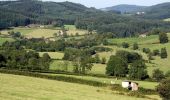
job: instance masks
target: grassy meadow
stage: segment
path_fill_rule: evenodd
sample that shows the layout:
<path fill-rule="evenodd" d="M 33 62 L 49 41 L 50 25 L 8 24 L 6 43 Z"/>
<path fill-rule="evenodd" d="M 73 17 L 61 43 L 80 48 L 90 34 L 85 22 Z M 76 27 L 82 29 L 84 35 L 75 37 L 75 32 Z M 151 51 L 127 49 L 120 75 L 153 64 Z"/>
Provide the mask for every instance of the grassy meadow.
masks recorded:
<path fill-rule="evenodd" d="M 42 57 L 44 53 L 48 53 L 48 54 L 51 58 L 52 59 L 62 59 L 64 55 L 64 53 L 60 52 L 39 52 L 40 57 Z"/>
<path fill-rule="evenodd" d="M 0 37 L 0 44 L 1 46 L 4 42 L 8 41 L 11 42 L 15 40 L 11 38 L 6 38 Z"/>
<path fill-rule="evenodd" d="M 165 44 L 161 44 L 159 43 L 159 39 L 158 35 L 150 35 L 152 36 L 143 37 L 135 38 L 137 37 L 132 38 L 128 38 L 114 39 L 110 39 L 109 41 L 110 43 L 114 43 L 120 45 L 123 43 L 121 42 L 126 42 L 130 44 L 130 45 L 129 49 L 124 49 L 126 50 L 137 52 L 142 55 L 144 59 L 147 59 L 147 55 L 144 53 L 142 51 L 143 48 L 148 48 L 153 51 L 153 50 L 157 49 L 162 50 L 160 49 L 166 47 L 168 55 L 168 58 L 166 59 L 162 59 L 159 57 L 158 56 L 154 57 L 154 60 L 150 61 L 153 63 L 151 64 L 146 64 L 148 65 L 148 69 L 149 75 L 151 75 L 153 70 L 158 68 L 163 71 L 166 72 L 169 70 L 170 70 L 170 61 L 169 63 L 170 59 L 170 42 Z M 133 43 L 138 43 L 139 45 L 139 50 L 134 51 L 133 49 L 132 51 L 132 47 Z M 109 57 L 110 54 L 105 52 L 106 53 L 103 53 L 106 57 Z M 170 38 L 170 33 L 168 33 L 168 37 Z M 120 49 L 119 46 L 118 49 Z M 102 53 L 100 54 L 101 56 L 102 54 Z"/>
<path fill-rule="evenodd" d="M 111 81 L 115 82 L 115 84 L 120 84 L 121 86 L 122 81 L 125 81 L 127 79 L 123 79 L 109 78 L 103 78 L 88 76 L 82 76 L 72 75 L 58 74 L 51 74 L 49 75 L 60 76 L 67 76 L 77 78 L 79 79 L 90 80 L 96 81 L 104 83 L 111 84 Z M 148 89 L 155 89 L 158 84 L 157 82 L 153 82 L 143 81 L 133 81 L 139 83 L 139 87 L 142 87 Z"/>
<path fill-rule="evenodd" d="M 6 74 L 1 74 L 0 72 L 0 86 L 1 86 L 0 90 L 0 94 L 1 100 L 113 100 L 114 97 L 114 99 L 125 100 L 147 100 L 149 99 L 131 97 L 122 95 L 115 94 L 110 90 L 106 88 L 93 87 L 91 86 L 77 84 L 62 82 L 58 81 L 35 78 L 23 76 L 14 75 Z"/>

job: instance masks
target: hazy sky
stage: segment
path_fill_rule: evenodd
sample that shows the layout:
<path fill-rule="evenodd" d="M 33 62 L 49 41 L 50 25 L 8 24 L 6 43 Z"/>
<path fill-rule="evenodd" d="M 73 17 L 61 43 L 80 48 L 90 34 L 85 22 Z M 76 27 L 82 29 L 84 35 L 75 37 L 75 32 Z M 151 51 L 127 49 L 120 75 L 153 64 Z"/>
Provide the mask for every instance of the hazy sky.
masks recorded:
<path fill-rule="evenodd" d="M 80 3 L 89 7 L 93 7 L 100 8 L 112 6 L 120 4 L 128 4 L 143 5 L 148 6 L 157 4 L 165 2 L 170 2 L 170 0 L 42 0 L 45 1 L 53 1 L 57 2 L 68 1 L 79 3 Z"/>
<path fill-rule="evenodd" d="M 101 8 L 108 7 L 121 4 L 127 4 L 138 5 L 149 6 L 157 4 L 166 2 L 170 2 L 170 0 L 41 0 L 44 1 L 53 1 L 58 2 L 69 1 L 71 2 L 80 3 L 88 7 L 92 7 Z M 0 0 L 1 1 L 8 1 L 6 0 Z"/>

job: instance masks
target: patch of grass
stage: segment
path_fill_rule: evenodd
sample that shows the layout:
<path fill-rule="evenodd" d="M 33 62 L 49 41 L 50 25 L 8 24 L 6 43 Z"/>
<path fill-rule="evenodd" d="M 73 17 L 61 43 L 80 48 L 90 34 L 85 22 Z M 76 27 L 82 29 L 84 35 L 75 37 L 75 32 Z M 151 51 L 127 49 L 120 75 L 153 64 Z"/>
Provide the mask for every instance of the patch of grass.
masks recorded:
<path fill-rule="evenodd" d="M 62 82 L 51 80 L 36 78 L 29 77 L 23 76 L 14 75 L 4 74 L 0 74 L 0 87 L 1 85 L 0 92 L 0 96 L 2 100 L 29 100 L 57 100 L 55 99 L 62 100 L 107 100 L 111 99 L 128 100 L 146 100 L 143 98 L 138 98 L 126 96 L 115 94 L 113 94 L 111 90 L 106 90 L 106 88 L 101 88 L 89 86 L 85 85 Z M 104 92 L 99 92 L 101 91 L 106 91 Z"/>
<path fill-rule="evenodd" d="M 47 29 L 43 29 L 39 28 L 37 29 L 32 32 L 29 32 L 31 33 L 24 35 L 27 37 L 40 38 L 45 37 L 43 38 L 48 38 L 53 37 L 54 33 L 57 33 L 58 31 L 59 30 Z"/>
<path fill-rule="evenodd" d="M 15 40 L 11 38 L 4 38 L 0 37 L 0 44 L 1 46 L 4 42 L 8 41 L 11 42 Z"/>
<path fill-rule="evenodd" d="M 39 52 L 40 57 L 43 57 L 41 56 L 45 53 L 48 53 L 51 58 L 54 59 L 62 59 L 64 55 L 64 53 L 58 52 Z"/>
<path fill-rule="evenodd" d="M 30 33 L 34 31 L 36 29 L 32 28 L 15 28 L 11 31 L 18 32 L 19 32 L 23 35 L 29 34 Z"/>
<path fill-rule="evenodd" d="M 80 76 L 72 75 L 58 74 L 51 74 L 49 75 L 63 76 L 73 77 L 82 79 L 87 80 L 91 80 L 104 83 L 109 84 L 111 84 L 111 81 L 115 82 L 115 84 L 120 84 L 121 86 L 122 81 L 127 80 L 125 79 L 108 78 L 103 78 L 88 76 Z M 159 84 L 157 82 L 153 82 L 143 81 L 133 81 L 139 83 L 139 86 L 147 89 L 155 89 L 155 87 Z"/>
<path fill-rule="evenodd" d="M 71 62 L 67 61 L 59 60 L 53 60 L 50 65 L 50 70 L 57 70 L 64 71 L 65 70 L 64 66 L 64 62 L 67 62 L 68 64 L 67 71 L 69 72 L 73 72 L 73 68 L 74 68 Z"/>
<path fill-rule="evenodd" d="M 109 39 L 109 42 L 112 43 L 120 45 L 124 42 L 126 42 L 130 44 L 137 43 L 141 45 L 142 44 L 147 44 L 158 43 L 159 42 L 158 37 L 158 35 L 153 35 L 144 37 L 140 37 L 136 38 L 138 37 L 126 38 L 113 39 Z"/>
<path fill-rule="evenodd" d="M 84 35 L 88 33 L 88 31 L 87 30 L 77 29 L 76 29 L 75 25 L 65 25 L 65 27 L 68 31 L 67 30 L 68 35 L 76 35 L 77 32 L 79 35 Z"/>

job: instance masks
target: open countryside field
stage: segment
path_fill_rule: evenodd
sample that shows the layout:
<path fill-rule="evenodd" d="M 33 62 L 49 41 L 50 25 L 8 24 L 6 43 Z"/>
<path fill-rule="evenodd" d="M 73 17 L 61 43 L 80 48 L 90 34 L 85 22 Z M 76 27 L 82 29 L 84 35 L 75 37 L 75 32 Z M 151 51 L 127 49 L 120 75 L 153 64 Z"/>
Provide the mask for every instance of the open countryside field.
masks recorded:
<path fill-rule="evenodd" d="M 150 61 L 153 63 L 151 64 L 146 64 L 148 65 L 148 69 L 149 75 L 151 75 L 153 70 L 158 68 L 163 71 L 166 72 L 169 70 L 170 70 L 170 61 L 169 63 L 170 59 L 170 42 L 165 44 L 159 44 L 159 39 L 158 35 L 153 35 L 145 37 L 133 38 L 126 38 L 114 39 L 110 39 L 109 42 L 118 44 L 119 46 L 120 44 L 121 46 L 122 42 L 126 42 L 130 44 L 130 48 L 128 49 L 124 49 L 127 50 L 133 51 L 135 50 L 132 50 L 132 46 L 134 42 L 135 44 L 135 42 L 139 44 L 139 50 L 137 50 L 134 52 L 137 52 L 142 55 L 144 59 L 147 59 L 147 55 L 144 53 L 142 51 L 143 48 L 148 48 L 152 50 L 158 49 L 160 50 L 162 48 L 166 47 L 168 55 L 168 58 L 166 59 L 162 59 L 159 57 L 154 57 L 154 60 Z M 170 40 L 170 33 L 167 33 L 169 38 Z M 106 55 L 107 58 L 110 54 L 107 54 L 106 52 L 105 56 Z M 102 55 L 101 53 L 100 55 Z"/>
<path fill-rule="evenodd" d="M 12 28 L 8 30 L 4 30 L 0 31 L 2 34 L 7 35 L 9 34 L 7 33 L 12 31 L 16 32 L 19 32 L 23 35 L 29 38 L 43 38 L 41 37 L 47 38 L 54 37 L 54 33 L 58 33 L 60 30 L 61 32 L 60 28 L 44 28 L 36 27 L 32 28 L 24 27 L 12 27 Z M 87 30 L 85 30 L 75 29 L 77 28 L 73 25 L 65 25 L 65 27 L 68 31 L 67 32 L 68 35 L 76 35 L 77 32 L 79 35 L 83 35 L 87 34 Z"/>
<path fill-rule="evenodd" d="M 113 82 L 115 82 L 115 84 L 120 84 L 121 86 L 122 81 L 125 81 L 127 79 L 123 79 L 109 78 L 103 78 L 88 76 L 82 76 L 72 75 L 58 74 L 51 74 L 49 75 L 59 76 L 63 76 L 72 77 L 80 79 L 89 80 L 96 81 L 104 83 L 111 84 L 111 80 Z M 135 82 L 139 83 L 139 87 L 142 87 L 148 89 L 155 89 L 158 84 L 157 82 L 153 82 L 141 81 L 135 81 Z"/>
<path fill-rule="evenodd" d="M 54 59 L 62 59 L 64 55 L 64 53 L 58 52 L 39 52 L 40 56 L 41 57 L 42 57 L 44 53 L 48 53 L 51 58 Z"/>
<path fill-rule="evenodd" d="M 111 91 L 104 88 L 99 88 L 85 85 L 75 84 L 63 82 L 56 81 L 43 79 L 29 77 L 13 75 L 4 74 L 0 74 L 0 86 L 1 86 L 0 90 L 0 94 L 1 100 L 113 100 L 114 97 L 114 99 L 125 100 L 146 100 L 148 99 L 141 98 L 137 98 L 131 97 L 115 94 Z"/>
<path fill-rule="evenodd" d="M 11 38 L 4 38 L 0 37 L 0 44 L 1 46 L 4 42 L 8 41 L 11 42 L 15 40 Z"/>
<path fill-rule="evenodd" d="M 164 44 L 153 44 L 151 43 L 158 42 L 158 36 L 149 36 L 145 38 L 143 38 L 140 40 L 139 41 L 140 45 L 139 46 L 140 48 L 141 49 L 133 51 L 131 47 L 129 49 L 125 49 L 121 47 L 113 46 L 106 46 L 113 49 L 112 51 L 108 52 L 100 52 L 98 53 L 100 57 L 100 58 L 105 57 L 107 60 L 108 61 L 111 55 L 113 55 L 119 50 L 124 50 L 132 52 L 136 52 L 142 55 L 145 60 L 148 60 L 147 54 L 146 54 L 142 52 L 142 48 L 150 48 L 151 50 L 158 49 L 165 47 L 167 48 L 168 54 L 169 55 L 170 55 L 170 43 Z M 148 67 L 148 73 L 151 77 L 153 69 L 161 68 L 159 69 L 165 72 L 167 72 L 170 66 L 170 56 L 167 57 L 169 58 L 165 59 L 161 59 L 160 57 L 154 57 L 154 60 L 152 60 L 152 63 L 148 63 L 146 64 Z M 100 74 L 104 75 L 106 70 L 105 71 L 106 65 L 104 64 L 94 64 L 91 71 L 87 72 L 89 73 L 96 74 Z M 65 63 L 62 61 L 55 60 L 51 63 L 50 68 L 52 70 L 63 70 L 63 68 L 61 66 Z M 125 41 L 129 43 L 132 47 L 132 45 L 135 41 L 136 43 L 138 38 L 133 38 L 132 41 L 130 37 L 128 41 L 127 37 L 126 39 L 116 39 L 112 41 L 119 41 L 117 42 L 121 44 L 121 42 Z M 64 54 L 55 52 L 52 52 L 48 54 L 50 55 L 52 59 L 62 59 L 62 58 Z M 72 72 L 74 67 L 73 66 L 70 62 L 68 66 L 68 71 L 71 72 Z M 40 53 L 41 56 L 44 53 Z"/>
<path fill-rule="evenodd" d="M 78 29 L 75 29 L 77 28 L 73 25 L 65 25 L 65 29 L 69 30 L 66 32 L 70 35 L 76 35 L 77 32 L 79 35 L 84 35 L 88 33 L 88 32 L 89 31 L 85 30 L 80 29 L 82 30 Z"/>
<path fill-rule="evenodd" d="M 50 70 L 57 70 L 64 71 L 73 72 L 74 67 L 72 63 L 73 62 L 68 61 L 58 60 L 53 60 L 50 65 Z M 105 73 L 106 65 L 104 64 L 93 64 L 93 66 L 91 70 L 87 72 L 90 74 L 98 74 L 105 75 Z M 65 63 L 66 61 L 68 65 L 66 68 Z"/>

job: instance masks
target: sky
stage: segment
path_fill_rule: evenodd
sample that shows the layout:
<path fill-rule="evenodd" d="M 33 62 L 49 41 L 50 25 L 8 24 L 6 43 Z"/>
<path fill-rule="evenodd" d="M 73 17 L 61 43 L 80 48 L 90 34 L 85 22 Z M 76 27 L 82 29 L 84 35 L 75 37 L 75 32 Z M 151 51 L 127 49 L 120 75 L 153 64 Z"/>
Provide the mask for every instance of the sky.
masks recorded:
<path fill-rule="evenodd" d="M 78 3 L 80 3 L 88 7 L 102 8 L 107 7 L 113 6 L 121 4 L 127 4 L 138 5 L 149 6 L 157 4 L 166 2 L 170 2 L 170 0 L 42 0 L 45 1 L 52 1 L 59 2 L 68 1 Z"/>

